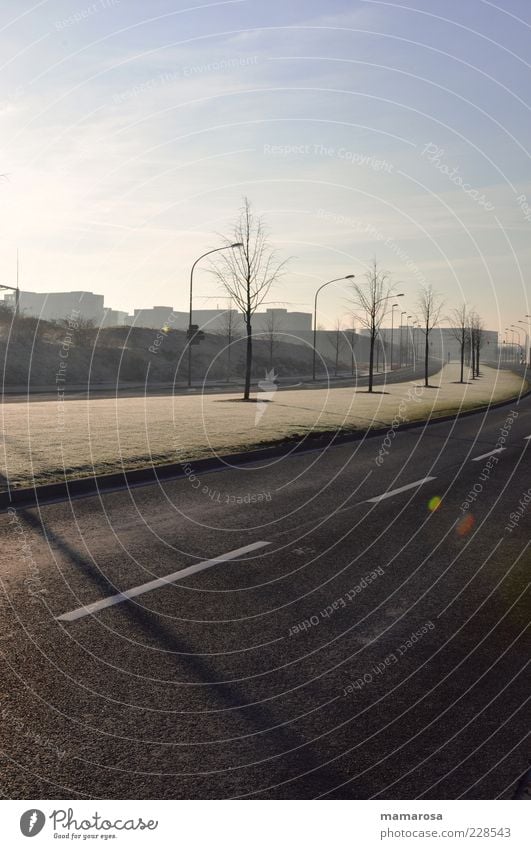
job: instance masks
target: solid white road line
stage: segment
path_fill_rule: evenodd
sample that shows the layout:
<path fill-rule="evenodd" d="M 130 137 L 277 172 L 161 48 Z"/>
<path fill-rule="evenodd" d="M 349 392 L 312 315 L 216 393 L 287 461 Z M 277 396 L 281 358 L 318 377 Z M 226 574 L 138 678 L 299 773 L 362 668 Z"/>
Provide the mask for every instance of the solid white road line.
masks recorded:
<path fill-rule="evenodd" d="M 501 447 L 490 451 L 486 453 L 470 459 L 472 460 L 470 461 L 476 462 L 496 454 L 500 453 L 506 449 L 503 447 Z"/>
<path fill-rule="evenodd" d="M 208 568 L 217 564 L 232 560 L 242 555 L 271 544 L 265 541 L 260 541 L 248 545 L 211 559 L 198 563 L 166 576 L 159 578 L 125 591 L 56 617 L 60 621 L 73 621 L 128 600 L 149 591 L 156 589 Z"/>
<path fill-rule="evenodd" d="M 393 490 L 390 490 L 378 496 L 368 499 L 366 503 L 376 503 L 411 489 L 416 488 L 425 483 L 437 479 L 433 476 L 429 476 L 401 487 Z"/>

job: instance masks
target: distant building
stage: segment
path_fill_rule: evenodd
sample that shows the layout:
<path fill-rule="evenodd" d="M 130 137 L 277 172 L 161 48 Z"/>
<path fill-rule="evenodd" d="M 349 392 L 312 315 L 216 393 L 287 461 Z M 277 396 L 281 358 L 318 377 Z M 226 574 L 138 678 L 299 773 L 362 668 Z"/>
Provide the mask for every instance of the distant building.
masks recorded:
<path fill-rule="evenodd" d="M 19 309 L 22 315 L 39 318 L 43 320 L 55 321 L 67 318 L 76 311 L 83 320 L 90 320 L 97 324 L 101 322 L 104 316 L 104 296 L 84 291 L 77 291 L 58 293 L 41 293 L 29 292 L 20 290 Z M 4 302 L 14 309 L 15 305 L 15 292 L 10 292 L 4 296 Z"/>
<path fill-rule="evenodd" d="M 189 312 L 175 311 L 172 306 L 156 305 L 150 308 L 135 309 L 133 315 L 121 310 L 115 310 L 104 306 L 104 296 L 85 291 L 77 291 L 57 293 L 40 293 L 21 291 L 19 305 L 21 314 L 52 321 L 62 320 L 72 315 L 73 311 L 77 311 L 81 319 L 93 321 L 96 326 L 106 327 L 119 326 L 132 326 L 153 329 L 168 327 L 185 332 L 189 323 Z M 289 312 L 284 308 L 269 308 L 254 313 L 252 321 L 253 332 L 258 335 L 273 333 L 291 343 L 306 344 L 312 333 L 312 314 L 302 312 Z M 193 309 L 193 323 L 206 332 L 220 334 L 226 333 L 230 324 L 233 332 L 243 333 L 244 327 L 242 315 L 237 309 Z M 4 296 L 4 303 L 15 308 L 15 293 L 10 292 Z"/>
<path fill-rule="evenodd" d="M 170 306 L 155 306 L 143 309 L 135 309 L 133 316 L 124 311 L 104 307 L 104 296 L 85 291 L 42 293 L 20 291 L 19 308 L 22 315 L 53 321 L 63 320 L 74 314 L 101 327 L 134 326 L 158 330 L 165 327 L 186 331 L 189 321 L 189 312 L 176 311 Z M 273 307 L 254 313 L 252 320 L 253 334 L 271 337 L 272 333 L 276 339 L 313 348 L 312 314 L 305 312 L 290 312 L 284 308 Z M 393 328 L 381 328 L 375 355 L 378 363 L 391 362 L 391 348 L 393 364 L 408 363 L 423 357 L 424 333 L 418 328 L 397 325 Z M 339 344 L 336 331 L 317 330 L 316 347 L 318 355 L 327 358 L 340 347 L 342 361 L 351 358 L 353 349 L 355 358 L 362 362 L 368 359 L 368 329 L 360 328 L 357 333 L 344 330 Z M 244 335 L 243 315 L 236 309 L 193 309 L 193 323 L 205 332 L 227 335 L 230 325 L 232 334 Z M 445 362 L 458 360 L 460 355 L 458 341 L 450 328 L 435 327 L 429 335 L 430 355 Z M 498 331 L 483 330 L 482 355 L 485 359 L 497 359 L 500 355 L 507 359 L 519 357 L 517 346 L 500 345 Z M 4 303 L 15 309 L 15 292 L 9 292 L 4 295 Z"/>
<path fill-rule="evenodd" d="M 312 316 L 310 313 L 296 312 L 289 312 L 283 308 L 269 308 L 262 312 L 257 312 L 253 317 L 252 326 L 254 332 L 270 334 L 273 333 L 279 334 L 280 339 L 285 333 L 286 341 L 296 341 L 290 339 L 289 336 L 296 336 L 301 333 L 310 332 L 312 329 Z"/>
<path fill-rule="evenodd" d="M 129 317 L 127 311 L 115 310 L 108 308 L 104 308 L 104 315 L 100 325 L 102 327 L 117 327 L 129 324 Z"/>
<path fill-rule="evenodd" d="M 155 307 L 144 309 L 134 309 L 134 316 L 127 316 L 126 323 L 137 327 L 141 327 L 153 329 L 159 329 L 166 326 L 170 326 L 176 329 L 185 329 L 187 322 L 182 323 L 181 317 L 185 315 L 184 313 L 176 313 L 171 306 L 153 306 Z"/>
<path fill-rule="evenodd" d="M 290 312 L 282 308 L 273 308 L 261 312 L 257 311 L 253 316 L 252 322 L 253 332 L 257 334 L 275 332 L 280 338 L 286 334 L 286 341 L 297 341 L 288 337 L 311 332 L 312 324 L 312 317 L 310 313 Z M 171 306 L 155 306 L 147 309 L 135 309 L 133 316 L 128 316 L 125 320 L 126 324 L 154 329 L 159 329 L 166 325 L 178 330 L 186 330 L 189 323 L 189 312 L 175 312 Z M 193 323 L 198 325 L 204 332 L 219 334 L 227 331 L 228 325 L 232 323 L 232 330 L 237 329 L 240 333 L 244 330 L 242 314 L 238 310 L 214 309 L 193 309 Z"/>

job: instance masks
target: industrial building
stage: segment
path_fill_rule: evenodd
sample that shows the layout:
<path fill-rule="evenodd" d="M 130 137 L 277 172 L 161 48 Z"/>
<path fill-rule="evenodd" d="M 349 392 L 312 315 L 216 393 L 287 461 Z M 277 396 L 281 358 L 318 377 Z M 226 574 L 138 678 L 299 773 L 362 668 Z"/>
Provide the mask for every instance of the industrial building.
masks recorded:
<path fill-rule="evenodd" d="M 164 305 L 136 309 L 131 316 L 125 311 L 104 307 L 104 296 L 85 291 L 42 293 L 20 291 L 19 306 L 21 314 L 52 321 L 64 320 L 73 315 L 102 327 L 133 326 L 158 330 L 164 327 L 185 331 L 189 323 L 189 312 L 175 311 L 172 306 Z M 313 347 L 314 341 L 312 313 L 307 312 L 291 312 L 284 308 L 273 307 L 254 313 L 252 321 L 253 334 L 301 345 Z M 375 354 L 376 360 L 386 366 L 413 363 L 424 356 L 424 334 L 418 326 L 404 325 L 380 329 Z M 333 354 L 343 363 L 353 359 L 363 361 L 368 358 L 368 330 L 360 327 L 357 331 L 343 330 L 339 341 L 337 331 L 318 330 L 315 339 L 317 354 L 329 360 Z M 230 309 L 193 309 L 193 323 L 205 332 L 223 335 L 243 335 L 245 329 L 241 312 Z M 459 343 L 451 329 L 437 327 L 432 330 L 429 337 L 430 355 L 445 362 L 458 360 L 460 356 Z M 483 356 L 494 360 L 500 356 L 499 336 L 496 331 L 484 330 L 482 344 Z M 15 309 L 15 291 L 4 294 L 4 302 Z M 517 357 L 517 353 L 507 350 L 504 355 Z"/>

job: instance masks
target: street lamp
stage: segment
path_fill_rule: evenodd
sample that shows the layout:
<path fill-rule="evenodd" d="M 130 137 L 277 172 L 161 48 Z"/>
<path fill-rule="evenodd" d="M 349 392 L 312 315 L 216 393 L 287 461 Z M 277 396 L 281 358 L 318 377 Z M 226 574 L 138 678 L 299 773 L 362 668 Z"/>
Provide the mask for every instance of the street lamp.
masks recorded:
<path fill-rule="evenodd" d="M 315 381 L 316 377 L 316 344 L 317 322 L 317 299 L 320 291 L 327 286 L 333 283 L 348 279 L 352 279 L 356 276 L 353 273 L 339 278 L 333 279 L 322 284 L 316 291 L 314 301 L 314 317 L 313 340 L 313 353 L 312 376 L 312 380 Z"/>
<path fill-rule="evenodd" d="M 415 350 L 416 360 L 420 360 L 419 351 L 421 338 L 422 326 L 421 322 L 417 318 L 416 327 L 416 332 L 415 336 L 416 340 L 416 346 Z"/>
<path fill-rule="evenodd" d="M 531 350 L 530 341 L 528 336 L 526 336 L 526 352 L 525 363 L 527 366 L 528 358 L 531 365 Z M 525 314 L 527 319 L 531 319 L 531 315 L 530 315 Z M 527 326 L 529 327 L 529 321 Z"/>
<path fill-rule="evenodd" d="M 524 361 L 524 365 L 527 365 L 529 350 L 529 337 L 527 332 L 529 325 L 529 321 L 518 320 L 518 323 L 524 325 L 526 329 L 525 330 L 525 342 Z"/>
<path fill-rule="evenodd" d="M 512 333 L 512 340 L 509 344 L 511 345 L 511 355 L 510 359 L 514 361 L 516 361 L 514 346 L 514 330 L 513 330 L 509 327 L 508 327 L 504 330 L 508 333 Z"/>
<path fill-rule="evenodd" d="M 518 354 L 516 358 L 517 362 L 521 355 L 521 340 L 520 331 L 521 329 L 515 324 L 514 324 L 510 327 L 515 329 L 512 331 L 518 335 Z"/>
<path fill-rule="evenodd" d="M 192 381 L 192 340 L 195 335 L 192 330 L 192 315 L 193 293 L 193 273 L 196 266 L 202 259 L 209 255 L 219 251 L 243 247 L 243 243 L 233 243 L 233 244 L 220 247 L 206 252 L 197 258 L 191 266 L 190 279 L 189 306 L 188 350 L 188 387 L 191 387 Z"/>
<path fill-rule="evenodd" d="M 413 347 L 413 339 L 409 326 L 409 319 L 412 319 L 414 317 L 411 315 L 407 315 L 406 320 L 406 365 L 409 365 L 409 341 L 411 336 L 411 342 Z M 413 363 L 413 348 L 412 349 L 412 365 Z"/>
<path fill-rule="evenodd" d="M 394 309 L 400 305 L 398 304 L 392 304 L 392 316 L 391 339 L 391 350 L 390 369 L 392 372 L 393 368 L 393 356 L 394 334 Z"/>
<path fill-rule="evenodd" d="M 403 316 L 407 314 L 407 310 L 401 311 L 400 332 L 400 369 L 403 364 Z"/>
<path fill-rule="evenodd" d="M 383 297 L 374 303 L 374 310 L 381 303 L 387 300 L 404 296 L 404 293 L 397 293 L 399 294 L 394 294 Z M 382 337 L 379 326 L 377 335 L 378 335 L 380 344 L 382 347 L 383 358 L 385 363 L 385 339 Z M 377 353 L 377 358 L 376 371 L 379 372 L 379 345 L 376 349 Z M 391 353 L 391 361 L 392 359 L 392 351 Z"/>

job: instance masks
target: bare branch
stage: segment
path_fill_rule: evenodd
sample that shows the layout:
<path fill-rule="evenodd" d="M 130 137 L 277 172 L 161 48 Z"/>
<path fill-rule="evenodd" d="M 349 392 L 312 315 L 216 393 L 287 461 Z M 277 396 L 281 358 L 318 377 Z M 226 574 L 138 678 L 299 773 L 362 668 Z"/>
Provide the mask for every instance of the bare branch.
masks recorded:
<path fill-rule="evenodd" d="M 211 270 L 243 316 L 246 325 L 247 347 L 247 357 L 244 399 L 249 400 L 252 360 L 252 317 L 260 305 L 265 301 L 273 284 L 277 282 L 285 271 L 287 260 L 280 261 L 276 252 L 271 248 L 268 235 L 263 220 L 254 214 L 250 201 L 245 196 L 238 218 L 234 224 L 231 239 L 223 239 L 228 248 L 233 243 L 242 243 L 242 248 L 220 252 L 212 262 Z"/>
<path fill-rule="evenodd" d="M 352 286 L 352 297 L 353 315 L 358 322 L 369 330 L 370 340 L 369 375 L 369 384 L 368 391 L 373 392 L 373 373 L 375 341 L 383 321 L 389 310 L 389 306 L 395 291 L 395 287 L 388 272 L 380 268 L 375 257 L 364 277 L 364 281 L 360 283 L 354 282 Z"/>

